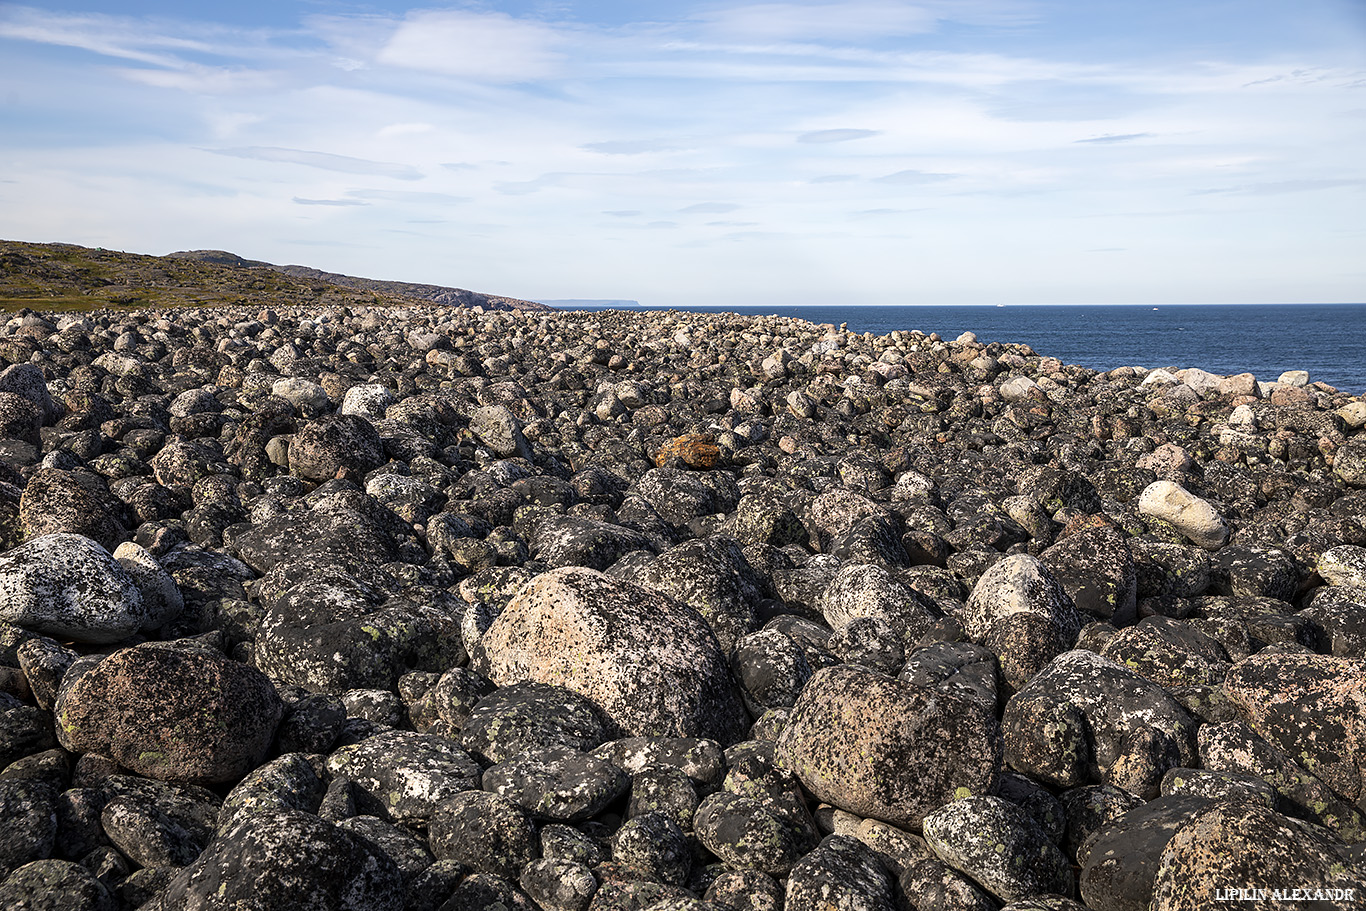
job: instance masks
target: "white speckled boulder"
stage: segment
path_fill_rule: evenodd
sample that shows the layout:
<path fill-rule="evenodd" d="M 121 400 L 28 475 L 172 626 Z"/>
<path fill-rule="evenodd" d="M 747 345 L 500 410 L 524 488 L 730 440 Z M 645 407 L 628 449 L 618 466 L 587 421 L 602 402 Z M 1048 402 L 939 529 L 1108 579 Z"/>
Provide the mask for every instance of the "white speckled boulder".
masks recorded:
<path fill-rule="evenodd" d="M 707 622 L 692 608 L 673 599 L 583 567 L 567 567 L 539 575 L 510 602 L 475 648 L 477 668 L 500 686 L 529 681 L 561 685 L 591 699 L 623 733 L 631 735 L 707 737 L 728 745 L 742 738 L 749 722 L 724 654 Z"/>
<path fill-rule="evenodd" d="M 97 542 L 78 534 L 58 533 L 37 537 L 0 556 L 0 621 L 63 639 L 98 644 L 118 642 L 145 627 L 160 626 L 164 619 L 160 612 L 156 618 L 149 616 L 141 589 L 134 577 Z"/>
<path fill-rule="evenodd" d="M 1071 599 L 1051 571 L 1037 558 L 1021 554 L 1007 557 L 994 564 L 983 574 L 974 587 L 961 618 L 965 632 L 971 641 L 989 648 L 1000 657 L 1002 675 L 1012 687 L 1019 688 L 1056 656 L 1072 647 L 1080 630 L 1080 620 Z"/>

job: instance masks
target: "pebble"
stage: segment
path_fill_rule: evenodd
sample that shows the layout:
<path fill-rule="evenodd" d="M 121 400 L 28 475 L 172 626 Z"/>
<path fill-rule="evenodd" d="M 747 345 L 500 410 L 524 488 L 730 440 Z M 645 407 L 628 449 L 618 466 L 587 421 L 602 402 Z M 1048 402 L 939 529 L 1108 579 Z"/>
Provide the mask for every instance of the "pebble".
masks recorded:
<path fill-rule="evenodd" d="M 1012 911 L 1205 907 L 1222 885 L 1311 878 L 1315 887 L 1358 888 L 1366 746 L 1358 731 L 1366 650 L 1366 403 L 1291 371 L 1271 382 L 1180 367 L 1100 373 L 967 333 L 951 341 L 909 330 L 878 337 L 786 318 L 710 313 L 527 313 L 416 306 L 401 310 L 103 312 L 50 320 L 26 311 L 0 325 L 0 905 L 80 908 L 317 908 L 814 909 L 1008 908 Z"/>

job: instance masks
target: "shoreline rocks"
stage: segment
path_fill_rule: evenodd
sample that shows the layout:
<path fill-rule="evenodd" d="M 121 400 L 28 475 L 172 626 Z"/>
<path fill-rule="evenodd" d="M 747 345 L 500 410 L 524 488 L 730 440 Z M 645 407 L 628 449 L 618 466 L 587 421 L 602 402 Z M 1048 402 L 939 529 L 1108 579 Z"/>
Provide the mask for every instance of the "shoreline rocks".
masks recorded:
<path fill-rule="evenodd" d="M 898 331 L 879 338 L 788 318 L 692 313 L 541 313 L 414 307 L 107 312 L 57 317 L 22 311 L 0 329 L 0 904 L 121 910 L 225 907 L 451 911 L 492 906 L 557 911 L 783 908 L 1131 908 L 1201 908 L 1211 888 L 1277 888 L 1295 869 L 1313 871 L 1313 887 L 1366 890 L 1366 741 L 1366 402 L 1291 372 L 1271 383 L 1191 369 L 1088 371 L 1016 346 Z"/>

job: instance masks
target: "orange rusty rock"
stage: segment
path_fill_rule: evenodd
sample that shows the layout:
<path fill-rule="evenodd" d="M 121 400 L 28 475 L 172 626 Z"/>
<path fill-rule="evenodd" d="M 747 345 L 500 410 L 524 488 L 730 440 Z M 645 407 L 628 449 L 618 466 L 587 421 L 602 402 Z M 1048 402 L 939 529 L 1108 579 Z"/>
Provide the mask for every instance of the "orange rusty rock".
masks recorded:
<path fill-rule="evenodd" d="M 676 437 L 664 444 L 655 456 L 656 465 L 661 467 L 674 458 L 680 459 L 683 463 L 692 468 L 707 469 L 715 467 L 720 459 L 720 451 L 710 434 L 692 433 Z"/>

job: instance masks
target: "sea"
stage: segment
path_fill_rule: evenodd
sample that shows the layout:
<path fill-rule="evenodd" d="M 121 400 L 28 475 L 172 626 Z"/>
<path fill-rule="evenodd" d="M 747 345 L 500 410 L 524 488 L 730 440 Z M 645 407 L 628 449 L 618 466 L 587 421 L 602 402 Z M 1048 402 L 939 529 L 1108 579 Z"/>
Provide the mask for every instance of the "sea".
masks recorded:
<path fill-rule="evenodd" d="M 850 331 L 883 335 L 895 330 L 918 330 L 951 340 L 970 330 L 982 342 L 1026 343 L 1039 354 L 1103 371 L 1121 366 L 1199 368 L 1222 375 L 1250 372 L 1268 382 L 1291 370 L 1308 370 L 1311 382 L 1321 381 L 1351 394 L 1366 394 L 1366 305 L 1360 304 L 1150 305 L 856 306 L 695 306 L 680 308 L 696 312 L 731 312 L 796 317 L 816 323 L 845 324 Z M 581 304 L 573 309 L 665 309 L 617 302 L 610 305 Z"/>

